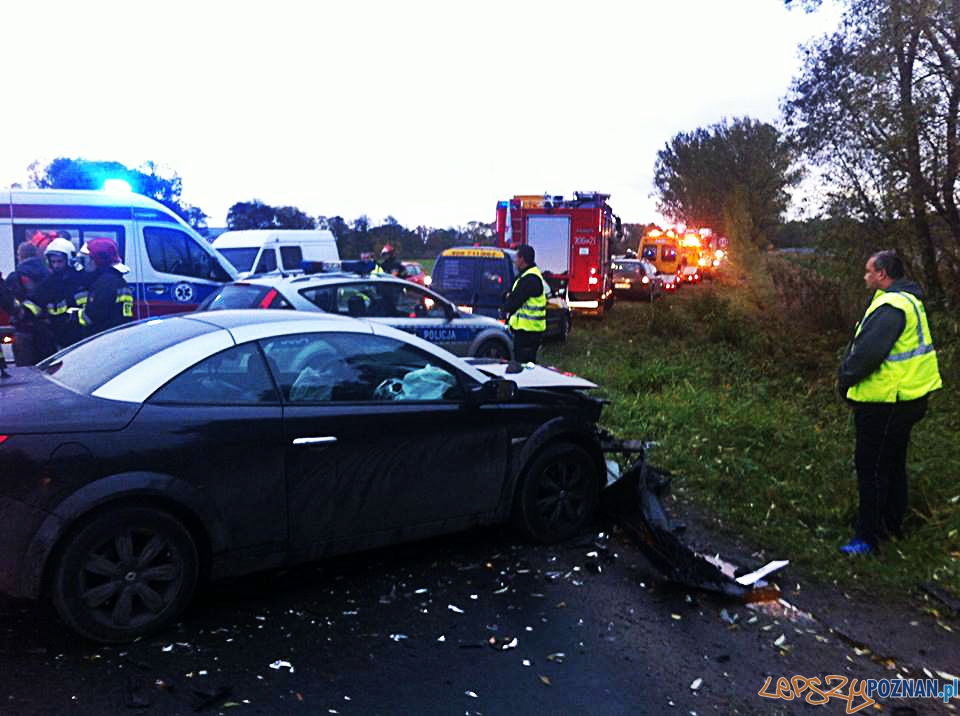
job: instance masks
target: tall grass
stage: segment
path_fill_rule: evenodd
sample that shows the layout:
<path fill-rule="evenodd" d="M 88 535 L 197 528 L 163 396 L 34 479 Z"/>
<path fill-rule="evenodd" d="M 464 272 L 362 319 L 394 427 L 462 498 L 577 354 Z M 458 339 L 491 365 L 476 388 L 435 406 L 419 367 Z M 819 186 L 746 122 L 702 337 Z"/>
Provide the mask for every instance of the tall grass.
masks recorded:
<path fill-rule="evenodd" d="M 821 579 L 863 584 L 867 588 L 905 588 L 930 580 L 960 594 L 960 409 L 951 398 L 960 377 L 957 361 L 957 323 L 943 316 L 932 319 L 946 389 L 932 399 L 928 417 L 915 428 L 908 466 L 911 478 L 911 505 L 904 538 L 885 547 L 877 557 L 850 560 L 836 550 L 852 533 L 857 505 L 851 414 L 835 391 L 836 369 L 848 336 L 846 330 L 867 298 L 863 289 L 852 306 L 846 288 L 816 276 L 813 272 L 757 257 L 751 271 L 733 265 L 716 281 L 685 289 L 652 305 L 620 303 L 602 321 L 578 320 L 566 346 L 547 346 L 541 360 L 586 376 L 600 385 L 600 394 L 610 400 L 603 423 L 622 437 L 649 439 L 659 443 L 650 458 L 675 473 L 675 490 L 680 502 L 705 508 L 724 527 L 746 537 L 771 556 L 784 557 Z"/>

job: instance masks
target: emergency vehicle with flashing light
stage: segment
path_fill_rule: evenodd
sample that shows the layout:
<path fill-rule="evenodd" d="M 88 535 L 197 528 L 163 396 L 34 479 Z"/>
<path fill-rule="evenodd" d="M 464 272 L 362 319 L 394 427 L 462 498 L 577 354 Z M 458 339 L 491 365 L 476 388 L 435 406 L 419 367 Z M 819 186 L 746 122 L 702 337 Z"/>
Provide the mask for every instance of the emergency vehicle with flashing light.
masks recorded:
<path fill-rule="evenodd" d="M 235 269 L 193 229 L 167 208 L 157 202 L 138 194 L 80 190 L 14 190 L 0 190 L 0 273 L 6 275 L 15 269 L 16 247 L 38 235 L 68 239 L 78 252 L 86 241 L 96 238 L 109 238 L 117 244 L 122 262 L 131 269 L 124 277 L 134 292 L 134 318 L 142 318 L 194 310 L 210 293 L 235 277 Z M 0 341 L 9 345 L 14 339 L 8 316 L 0 314 Z"/>
<path fill-rule="evenodd" d="M 674 291 L 679 287 L 680 253 L 679 238 L 673 229 L 662 230 L 658 228 L 652 228 L 643 238 L 641 242 L 641 257 L 654 265 L 663 283 L 663 290 L 668 291 Z"/>
<path fill-rule="evenodd" d="M 573 200 L 549 195 L 520 195 L 498 203 L 496 228 L 497 246 L 511 249 L 524 244 L 532 245 L 536 254 L 536 262 L 546 278 L 566 294 L 570 308 L 581 313 L 601 315 L 612 302 L 614 294 L 610 264 L 614 242 L 622 238 L 623 230 L 621 222 L 608 203 L 610 195 L 597 192 L 575 192 Z"/>

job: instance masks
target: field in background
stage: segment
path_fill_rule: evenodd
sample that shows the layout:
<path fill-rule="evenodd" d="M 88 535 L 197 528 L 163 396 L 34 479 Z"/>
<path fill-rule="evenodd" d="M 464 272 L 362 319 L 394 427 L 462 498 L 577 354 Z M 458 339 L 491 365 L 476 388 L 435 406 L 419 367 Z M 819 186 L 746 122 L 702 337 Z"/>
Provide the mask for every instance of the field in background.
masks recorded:
<path fill-rule="evenodd" d="M 911 507 L 904 539 L 890 544 L 876 557 L 849 559 L 836 549 L 851 536 L 857 506 L 851 413 L 835 392 L 836 369 L 846 341 L 848 321 L 863 307 L 850 305 L 848 287 L 832 285 L 803 268 L 774 257 L 757 256 L 750 271 L 733 265 L 719 280 L 683 290 L 654 304 L 619 302 L 604 320 L 577 319 L 567 345 L 547 345 L 540 361 L 575 372 L 600 384 L 599 394 L 609 399 L 603 423 L 621 437 L 658 441 L 651 461 L 673 471 L 679 511 L 689 504 L 716 518 L 717 528 L 737 533 L 774 558 L 786 558 L 816 579 L 873 588 L 905 589 L 929 580 L 960 595 L 960 409 L 952 396 L 958 381 L 956 322 L 935 314 L 931 319 L 946 389 L 933 397 L 928 417 L 915 429 L 909 460 Z"/>

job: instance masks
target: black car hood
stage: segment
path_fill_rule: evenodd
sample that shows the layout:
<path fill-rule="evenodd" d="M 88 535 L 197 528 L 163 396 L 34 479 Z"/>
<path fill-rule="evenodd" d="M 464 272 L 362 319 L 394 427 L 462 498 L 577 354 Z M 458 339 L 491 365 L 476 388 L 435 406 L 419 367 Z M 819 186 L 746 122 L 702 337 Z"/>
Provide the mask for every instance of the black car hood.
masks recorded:
<path fill-rule="evenodd" d="M 79 394 L 57 383 L 36 369 L 28 368 L 16 368 L 11 370 L 11 378 L 0 380 L 0 434 L 84 432 L 120 430 L 130 422 L 140 408 L 140 404 L 115 401 Z"/>

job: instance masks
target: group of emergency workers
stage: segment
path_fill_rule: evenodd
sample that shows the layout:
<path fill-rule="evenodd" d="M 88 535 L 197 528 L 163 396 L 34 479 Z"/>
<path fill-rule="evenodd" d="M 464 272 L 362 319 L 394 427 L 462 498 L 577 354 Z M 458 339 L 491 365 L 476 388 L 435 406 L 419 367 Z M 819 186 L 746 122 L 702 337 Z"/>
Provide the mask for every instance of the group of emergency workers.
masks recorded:
<path fill-rule="evenodd" d="M 38 232 L 17 247 L 17 268 L 4 280 L 0 281 L 0 307 L 10 315 L 15 331 L 13 350 L 17 366 L 33 365 L 56 352 L 86 337 L 129 321 L 133 319 L 133 294 L 124 277 L 129 270 L 121 262 L 116 242 L 107 238 L 94 238 L 86 242 L 79 253 L 66 232 Z M 85 270 L 81 256 L 88 257 L 94 270 Z"/>

